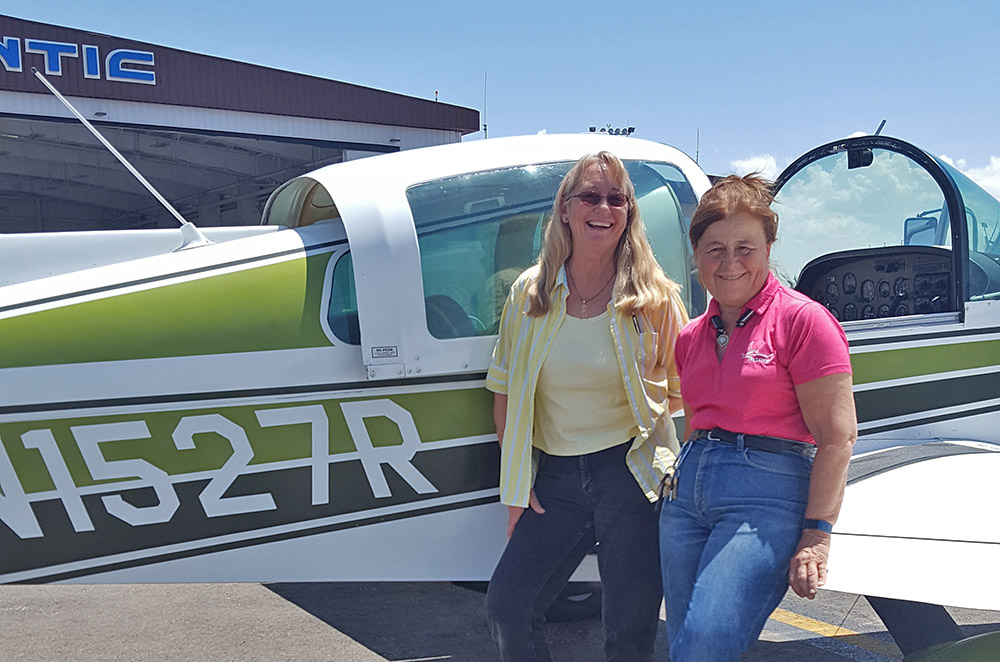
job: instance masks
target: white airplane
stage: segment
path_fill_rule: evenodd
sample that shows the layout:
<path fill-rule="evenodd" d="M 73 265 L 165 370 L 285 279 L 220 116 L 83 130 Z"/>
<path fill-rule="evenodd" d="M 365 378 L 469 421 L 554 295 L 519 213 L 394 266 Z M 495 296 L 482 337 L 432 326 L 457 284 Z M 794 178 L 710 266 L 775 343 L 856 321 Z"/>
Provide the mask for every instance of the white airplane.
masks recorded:
<path fill-rule="evenodd" d="M 586 134 L 499 139 L 415 150 L 333 165 L 292 180 L 272 193 L 259 227 L 203 229 L 210 242 L 187 242 L 191 229 L 0 235 L 0 582 L 94 582 L 487 580 L 504 545 L 504 512 L 497 502 L 498 449 L 484 380 L 502 303 L 513 278 L 537 257 L 543 223 L 562 175 L 581 154 L 608 148 L 627 163 L 657 259 L 682 286 L 692 315 L 704 309 L 705 297 L 692 273 L 686 225 L 709 180 L 692 160 L 674 148 L 634 138 Z M 772 257 L 783 280 L 822 302 L 842 321 L 851 344 L 861 437 L 833 547 L 828 588 L 890 599 L 1000 610 L 1000 580 L 995 572 L 1000 529 L 995 513 L 1000 451 L 1000 203 L 945 163 L 898 139 L 870 135 L 827 144 L 798 159 L 778 179 L 779 238 Z"/>
<path fill-rule="evenodd" d="M 175 581 L 470 580 L 487 579 L 505 542 L 502 510 L 497 503 L 497 445 L 491 417 L 492 398 L 483 386 L 501 308 L 512 278 L 536 259 L 543 221 L 561 177 L 583 152 L 611 148 L 629 163 L 659 254 L 676 279 L 688 283 L 682 224 L 709 181 L 690 159 L 673 148 L 633 139 L 583 135 L 497 140 L 445 146 L 338 164 L 289 182 L 271 195 L 260 228 L 203 230 L 214 243 L 178 251 L 180 231 L 165 230 L 0 236 L 0 332 L 5 350 L 0 357 L 0 522 L 0 581 Z"/>

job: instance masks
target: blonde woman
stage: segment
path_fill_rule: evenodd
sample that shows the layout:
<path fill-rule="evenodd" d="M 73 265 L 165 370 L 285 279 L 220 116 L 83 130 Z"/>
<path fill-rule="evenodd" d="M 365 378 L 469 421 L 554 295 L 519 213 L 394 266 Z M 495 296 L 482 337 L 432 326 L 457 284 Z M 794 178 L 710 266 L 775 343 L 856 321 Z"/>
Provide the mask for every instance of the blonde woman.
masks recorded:
<path fill-rule="evenodd" d="M 653 256 L 636 203 L 633 186 L 621 160 L 606 151 L 581 158 L 561 182 L 548 222 L 538 263 L 516 279 L 505 305 L 486 387 L 495 393 L 494 417 L 501 445 L 500 500 L 509 507 L 508 544 L 492 578 L 487 596 L 487 617 L 503 661 L 550 660 L 543 632 L 544 615 L 584 556 L 596 543 L 602 586 L 607 659 L 634 662 L 652 659 L 661 596 L 656 512 L 657 486 L 678 447 L 670 413 L 681 407 L 673 353 L 674 339 L 687 320 L 677 285 L 666 277 Z"/>

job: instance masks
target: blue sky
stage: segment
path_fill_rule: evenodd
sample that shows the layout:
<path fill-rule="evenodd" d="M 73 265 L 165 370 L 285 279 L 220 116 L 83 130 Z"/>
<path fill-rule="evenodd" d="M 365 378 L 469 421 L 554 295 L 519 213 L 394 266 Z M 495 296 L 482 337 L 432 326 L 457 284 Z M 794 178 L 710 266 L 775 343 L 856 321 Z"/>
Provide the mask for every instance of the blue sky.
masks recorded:
<path fill-rule="evenodd" d="M 999 55 L 1000 3 L 963 1 L 845 2 L 594 2 L 556 3 L 545 0 L 484 3 L 451 0 L 367 2 L 330 0 L 129 2 L 106 0 L 70 4 L 62 0 L 33 0 L 21 8 L 3 10 L 21 18 L 62 25 L 429 98 L 482 110 L 485 102 L 489 136 L 586 131 L 588 126 L 635 126 L 637 136 L 671 144 L 695 156 L 709 173 L 722 174 L 756 165 L 775 173 L 811 147 L 860 131 L 871 132 L 886 118 L 884 133 L 908 140 L 935 154 L 946 156 L 1000 196 Z"/>

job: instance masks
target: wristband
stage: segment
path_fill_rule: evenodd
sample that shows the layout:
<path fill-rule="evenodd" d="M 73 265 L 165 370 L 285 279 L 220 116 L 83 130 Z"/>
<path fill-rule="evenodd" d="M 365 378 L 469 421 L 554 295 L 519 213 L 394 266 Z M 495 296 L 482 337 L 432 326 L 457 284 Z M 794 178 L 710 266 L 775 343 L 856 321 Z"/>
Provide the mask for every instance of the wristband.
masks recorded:
<path fill-rule="evenodd" d="M 824 520 L 810 519 L 804 519 L 803 529 L 814 529 L 828 533 L 832 533 L 833 525 L 829 522 Z"/>

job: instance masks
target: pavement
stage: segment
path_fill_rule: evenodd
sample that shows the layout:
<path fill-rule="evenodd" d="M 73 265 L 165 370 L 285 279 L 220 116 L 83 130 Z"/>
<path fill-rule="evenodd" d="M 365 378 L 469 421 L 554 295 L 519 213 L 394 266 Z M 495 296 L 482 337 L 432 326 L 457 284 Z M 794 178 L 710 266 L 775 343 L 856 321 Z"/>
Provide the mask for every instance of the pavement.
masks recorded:
<path fill-rule="evenodd" d="M 499 662 L 483 619 L 483 595 L 446 583 L 291 583 L 281 584 L 0 585 L 0 662 L 70 661 L 75 662 L 265 661 L 327 662 Z M 865 598 L 823 590 L 814 602 L 789 595 L 771 618 L 761 638 L 744 657 L 744 662 L 805 660 L 823 662 L 900 660 L 902 656 Z M 549 624 L 547 633 L 555 662 L 586 662 L 602 660 L 600 621 Z M 966 634 L 1000 630 L 1000 612 L 949 609 Z M 657 644 L 656 662 L 668 662 L 665 634 L 661 631 Z"/>

